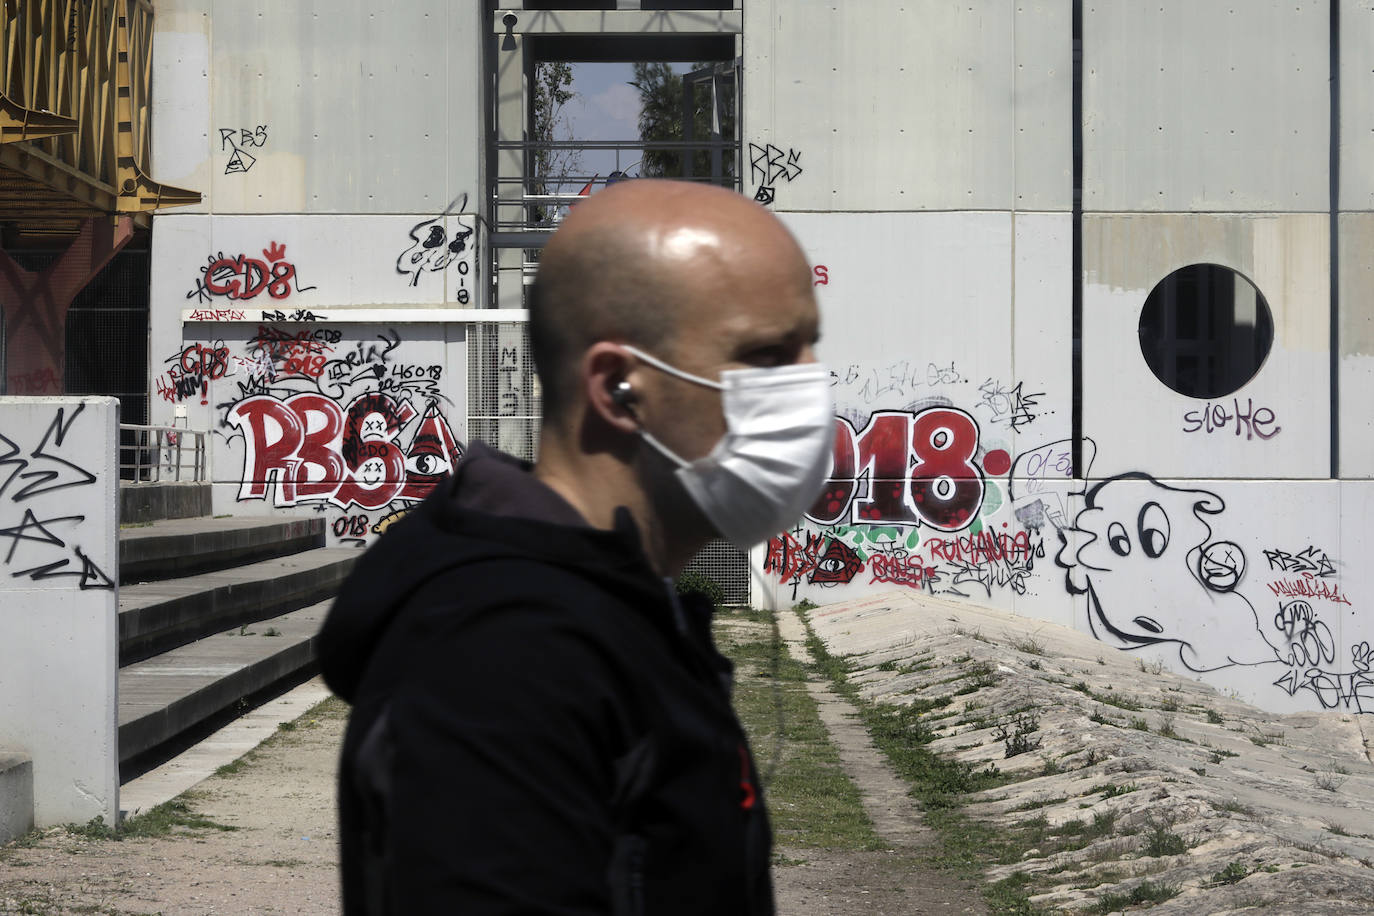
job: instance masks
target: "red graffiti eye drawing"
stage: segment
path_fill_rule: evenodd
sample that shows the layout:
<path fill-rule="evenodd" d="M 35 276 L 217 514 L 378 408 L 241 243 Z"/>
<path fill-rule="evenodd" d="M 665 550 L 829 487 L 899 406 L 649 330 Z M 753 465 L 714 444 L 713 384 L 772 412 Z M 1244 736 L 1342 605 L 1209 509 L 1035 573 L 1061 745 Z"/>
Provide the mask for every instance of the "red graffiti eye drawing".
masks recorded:
<path fill-rule="evenodd" d="M 431 404 L 416 432 L 406 456 L 406 484 L 401 494 L 402 498 L 419 500 L 428 496 L 443 478 L 454 471 L 463 453 L 446 421 L 435 406 Z"/>
<path fill-rule="evenodd" d="M 816 568 L 807 581 L 813 584 L 847 584 L 864 568 L 864 562 L 850 546 L 838 540 L 830 539 L 827 548 L 816 563 Z"/>

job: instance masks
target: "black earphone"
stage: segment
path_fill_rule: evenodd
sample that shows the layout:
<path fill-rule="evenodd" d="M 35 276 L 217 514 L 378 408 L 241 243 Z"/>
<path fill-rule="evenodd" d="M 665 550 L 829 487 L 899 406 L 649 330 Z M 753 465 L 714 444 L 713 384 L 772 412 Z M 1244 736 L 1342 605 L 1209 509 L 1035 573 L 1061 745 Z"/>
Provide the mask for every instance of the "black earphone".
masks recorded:
<path fill-rule="evenodd" d="M 630 403 L 634 399 L 632 387 L 629 382 L 625 380 L 621 380 L 610 392 L 613 402 L 622 407 Z"/>

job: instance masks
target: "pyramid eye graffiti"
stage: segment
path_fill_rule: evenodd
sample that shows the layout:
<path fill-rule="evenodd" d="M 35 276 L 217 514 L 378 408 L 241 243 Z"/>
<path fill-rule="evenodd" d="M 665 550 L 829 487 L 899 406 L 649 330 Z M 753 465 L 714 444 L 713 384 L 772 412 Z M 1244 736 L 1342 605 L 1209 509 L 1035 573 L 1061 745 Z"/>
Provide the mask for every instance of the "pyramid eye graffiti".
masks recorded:
<path fill-rule="evenodd" d="M 1138 526 L 1139 542 L 1146 555 L 1152 558 L 1159 558 L 1167 548 L 1170 530 L 1168 516 L 1157 502 L 1148 502 L 1142 508 L 1138 517 Z"/>

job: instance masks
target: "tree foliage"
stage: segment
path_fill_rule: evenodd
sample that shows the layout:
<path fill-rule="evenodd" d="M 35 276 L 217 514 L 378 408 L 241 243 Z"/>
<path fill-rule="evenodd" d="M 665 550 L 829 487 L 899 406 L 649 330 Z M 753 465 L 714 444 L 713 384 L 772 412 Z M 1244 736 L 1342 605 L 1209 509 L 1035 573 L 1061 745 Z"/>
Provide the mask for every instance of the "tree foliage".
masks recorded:
<path fill-rule="evenodd" d="M 641 109 L 638 124 L 641 140 L 684 141 L 683 78 L 666 62 L 638 62 L 633 65 L 634 78 L 629 83 L 640 93 Z M 647 177 L 682 177 L 683 153 L 677 150 L 646 150 L 640 166 L 640 175 Z M 712 95 L 709 84 L 698 84 L 693 91 L 692 106 L 693 139 L 706 141 L 711 139 L 712 117 Z M 722 140 L 733 140 L 735 131 L 735 99 L 728 89 L 722 108 L 720 131 Z M 707 177 L 711 176 L 711 152 L 704 149 L 693 152 L 690 176 Z M 722 173 L 727 177 L 735 175 L 734 155 L 727 150 L 722 157 Z M 717 63 L 694 63 L 693 70 L 709 68 Z"/>
<path fill-rule="evenodd" d="M 573 126 L 565 106 L 578 95 L 571 87 L 573 79 L 572 66 L 566 61 L 540 61 L 535 64 L 531 101 L 531 140 L 538 142 L 573 140 Z M 576 150 L 537 148 L 530 153 L 529 163 L 532 179 L 529 190 L 535 194 L 557 193 L 566 190 L 565 185 L 571 181 L 576 182 L 582 167 L 580 152 Z M 531 219 L 536 225 L 547 221 L 558 208 L 552 206 L 531 207 Z"/>

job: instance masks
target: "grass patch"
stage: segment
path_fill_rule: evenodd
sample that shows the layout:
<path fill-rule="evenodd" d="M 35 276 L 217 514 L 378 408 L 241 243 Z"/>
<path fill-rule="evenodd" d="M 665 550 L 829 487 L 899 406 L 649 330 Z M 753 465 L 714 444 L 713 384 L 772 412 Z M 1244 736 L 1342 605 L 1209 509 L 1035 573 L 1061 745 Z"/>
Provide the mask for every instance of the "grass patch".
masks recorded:
<path fill-rule="evenodd" d="M 806 669 L 788 654 L 783 644 L 771 634 L 745 633 L 730 625 L 731 621 L 767 622 L 772 619 L 766 612 L 724 611 L 717 614 L 716 640 L 719 647 L 736 665 L 734 704 L 765 777 L 770 814 L 777 843 L 782 846 L 863 850 L 885 849 L 862 806 L 859 791 L 845 773 L 813 700 L 806 690 Z"/>
<path fill-rule="evenodd" d="M 192 832 L 211 831 L 231 832 L 239 828 L 213 821 L 193 811 L 189 802 L 195 797 L 189 793 L 123 820 L 116 828 L 106 824 L 103 816 L 99 816 L 84 824 L 67 824 L 65 829 L 69 835 L 94 840 L 122 840 L 132 838 L 159 837 L 182 831 Z"/>
<path fill-rule="evenodd" d="M 1212 709 L 1208 709 L 1205 711 L 1206 721 L 1212 724 L 1219 725 L 1224 724 L 1224 718 L 1219 713 Z"/>
<path fill-rule="evenodd" d="M 1113 892 L 1102 895 L 1095 906 L 1082 912 L 1096 914 L 1108 914 L 1120 911 L 1132 906 L 1152 906 L 1166 901 L 1178 895 L 1180 886 L 1157 882 L 1145 881 L 1128 892 L 1119 893 Z"/>

